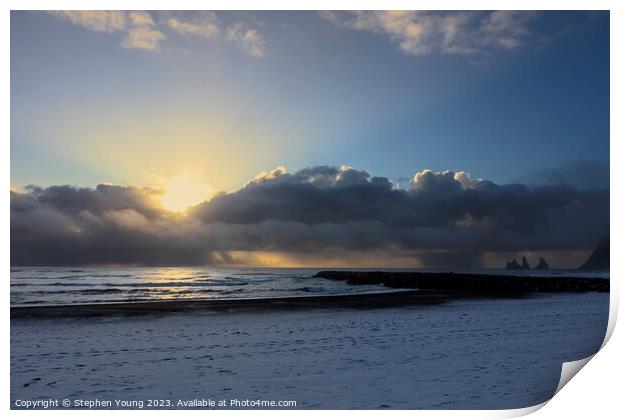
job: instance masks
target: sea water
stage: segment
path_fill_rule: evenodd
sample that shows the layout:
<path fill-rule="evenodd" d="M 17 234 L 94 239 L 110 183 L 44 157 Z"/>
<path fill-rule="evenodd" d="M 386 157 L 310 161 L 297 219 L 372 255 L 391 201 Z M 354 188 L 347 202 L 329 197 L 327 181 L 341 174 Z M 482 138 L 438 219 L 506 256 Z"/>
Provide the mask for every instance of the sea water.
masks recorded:
<path fill-rule="evenodd" d="M 191 299 L 255 298 L 308 296 L 393 291 L 381 285 L 354 286 L 344 282 L 312 277 L 321 269 L 247 268 L 207 268 L 169 267 L 144 268 L 26 267 L 11 267 L 11 306 L 83 304 Z M 609 273 L 582 273 L 550 270 L 546 271 L 468 270 L 456 270 L 465 273 L 561 276 L 586 276 L 609 277 Z M 391 269 L 397 271 L 448 271 L 435 270 Z"/>

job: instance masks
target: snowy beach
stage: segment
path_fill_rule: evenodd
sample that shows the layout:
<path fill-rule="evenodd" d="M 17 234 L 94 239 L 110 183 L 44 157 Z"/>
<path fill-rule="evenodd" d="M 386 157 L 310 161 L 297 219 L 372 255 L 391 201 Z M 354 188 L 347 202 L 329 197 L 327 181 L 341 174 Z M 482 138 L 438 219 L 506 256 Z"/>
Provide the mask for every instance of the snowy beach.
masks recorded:
<path fill-rule="evenodd" d="M 11 407 L 16 408 L 16 400 L 69 399 L 75 409 L 76 400 L 103 401 L 119 399 L 136 401 L 159 400 L 170 401 L 168 408 L 186 408 L 179 405 L 190 400 L 251 400 L 296 401 L 295 408 L 338 409 L 504 409 L 530 406 L 550 399 L 557 385 L 563 362 L 584 358 L 599 350 L 606 331 L 609 301 L 608 293 L 534 294 L 522 299 L 454 299 L 442 304 L 359 309 L 339 307 L 309 308 L 302 310 L 271 309 L 211 311 L 207 310 L 183 313 L 54 318 L 17 318 L 11 320 Z"/>

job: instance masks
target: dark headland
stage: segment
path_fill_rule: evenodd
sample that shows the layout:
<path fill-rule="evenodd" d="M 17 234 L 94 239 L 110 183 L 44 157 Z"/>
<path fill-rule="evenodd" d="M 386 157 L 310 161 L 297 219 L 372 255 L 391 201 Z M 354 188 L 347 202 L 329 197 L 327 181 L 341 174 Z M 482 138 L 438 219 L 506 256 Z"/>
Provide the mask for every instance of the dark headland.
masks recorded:
<path fill-rule="evenodd" d="M 320 271 L 314 276 L 326 279 L 344 281 L 353 285 L 361 285 L 382 284 L 387 287 L 410 289 L 483 293 L 517 294 L 543 292 L 609 292 L 609 279 L 601 278 L 525 276 L 477 274 L 410 272 L 366 271 Z"/>
<path fill-rule="evenodd" d="M 610 268 L 610 238 L 605 236 L 600 242 L 596 249 L 592 253 L 589 257 L 587 261 L 578 269 L 584 271 L 608 271 Z"/>

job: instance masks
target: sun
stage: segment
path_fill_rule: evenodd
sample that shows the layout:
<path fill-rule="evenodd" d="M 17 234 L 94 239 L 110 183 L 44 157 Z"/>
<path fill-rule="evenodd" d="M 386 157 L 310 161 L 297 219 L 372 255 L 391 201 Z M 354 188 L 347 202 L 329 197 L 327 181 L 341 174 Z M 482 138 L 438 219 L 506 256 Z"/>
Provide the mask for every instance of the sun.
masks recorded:
<path fill-rule="evenodd" d="M 213 187 L 196 181 L 182 175 L 178 175 L 167 179 L 162 182 L 164 192 L 161 198 L 161 202 L 166 209 L 176 212 L 181 212 L 186 211 L 189 207 L 197 204 L 209 198 L 213 192 Z"/>

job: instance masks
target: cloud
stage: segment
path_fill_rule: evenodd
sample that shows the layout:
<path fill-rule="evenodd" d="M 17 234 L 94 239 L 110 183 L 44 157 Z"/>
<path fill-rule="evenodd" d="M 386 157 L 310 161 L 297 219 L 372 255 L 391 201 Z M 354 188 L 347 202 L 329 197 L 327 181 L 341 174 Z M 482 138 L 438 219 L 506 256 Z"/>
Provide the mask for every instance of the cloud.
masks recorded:
<path fill-rule="evenodd" d="M 254 261 L 260 253 L 308 255 L 310 261 L 355 261 L 354 255 L 371 255 L 402 262 L 408 258 L 421 264 L 478 265 L 490 253 L 513 253 L 522 250 L 582 250 L 591 248 L 602 234 L 609 232 L 609 191 L 581 191 L 566 185 L 528 187 L 521 184 L 499 185 L 487 180 L 473 179 L 466 172 L 422 170 L 412 177 L 408 188 L 395 188 L 388 179 L 346 166 L 317 166 L 291 173 L 282 167 L 259 174 L 242 188 L 232 193 L 220 193 L 210 200 L 191 208 L 185 216 L 165 210 L 160 203 L 162 190 L 114 185 L 100 185 L 93 189 L 67 186 L 29 187 L 21 191 L 11 191 L 11 264 L 19 265 L 145 264 L 150 265 L 192 265 Z M 248 260 L 236 261 L 240 254 Z"/>
<path fill-rule="evenodd" d="M 246 24 L 241 22 L 238 22 L 228 27 L 226 31 L 226 36 L 228 40 L 236 45 L 241 49 L 251 56 L 256 57 L 263 57 L 265 54 L 265 42 L 262 35 L 257 30 L 252 28 L 248 28 Z"/>
<path fill-rule="evenodd" d="M 151 16 L 145 12 L 129 12 L 129 20 L 131 23 L 126 37 L 122 44 L 126 48 L 136 48 L 148 50 L 157 50 L 160 41 L 166 38 L 164 34 L 158 30 Z"/>
<path fill-rule="evenodd" d="M 223 193 L 192 209 L 192 215 L 205 223 L 255 224 L 271 220 L 317 225 L 322 223 L 379 222 L 390 227 L 425 228 L 454 228 L 466 226 L 489 230 L 503 230 L 526 234 L 546 224 L 549 210 L 565 208 L 577 199 L 577 191 L 567 186 L 527 188 L 523 185 L 497 185 L 490 181 L 472 179 L 464 172 L 434 172 L 427 169 L 414 175 L 409 190 L 395 189 L 387 178 L 371 176 L 368 172 L 356 170 L 345 166 L 339 168 L 322 166 L 302 170 L 296 173 L 289 173 L 282 168 L 260 175 L 240 190 L 229 194 Z"/>
<path fill-rule="evenodd" d="M 201 13 L 194 15 L 191 20 L 183 20 L 179 17 L 171 17 L 167 19 L 167 25 L 174 30 L 186 36 L 195 36 L 208 39 L 214 39 L 218 37 L 220 32 L 219 21 L 214 12 L 201 12 Z"/>
<path fill-rule="evenodd" d="M 131 29 L 122 44 L 123 47 L 128 48 L 135 48 L 149 50 L 158 50 L 158 45 L 160 40 L 165 39 L 165 35 L 164 35 L 156 29 L 145 27 Z"/>
<path fill-rule="evenodd" d="M 235 22 L 223 30 L 220 20 L 215 13 L 206 11 L 193 12 L 189 15 L 171 12 L 159 14 L 159 24 L 153 18 L 149 12 L 141 11 L 55 11 L 49 13 L 92 31 L 110 33 L 121 33 L 125 35 L 121 44 L 124 48 L 154 51 L 159 51 L 160 42 L 168 37 L 160 30 L 160 26 L 174 32 L 181 34 L 186 37 L 196 37 L 213 41 L 219 40 L 221 31 L 225 32 L 224 40 L 240 49 L 250 56 L 259 58 L 264 56 L 266 52 L 266 45 L 263 35 L 255 28 L 244 22 Z"/>
<path fill-rule="evenodd" d="M 536 15 L 532 12 L 502 11 L 495 11 L 487 13 L 469 12 L 388 11 L 349 11 L 347 12 L 320 12 L 323 18 L 341 27 L 385 35 L 405 53 L 412 55 L 426 55 L 437 52 L 444 54 L 459 54 L 463 55 L 488 53 L 499 50 L 511 50 L 522 46 L 531 35 L 529 27 Z"/>
<path fill-rule="evenodd" d="M 537 171 L 530 175 L 521 178 L 519 181 L 529 185 L 568 185 L 581 190 L 597 189 L 602 190 L 608 190 L 610 186 L 610 165 L 609 160 L 596 160 L 580 160 L 567 162 L 558 167 L 547 168 Z"/>
<path fill-rule="evenodd" d="M 53 11 L 54 15 L 67 20 L 75 24 L 96 32 L 119 33 L 123 33 L 126 35 L 121 44 L 124 48 L 133 49 L 141 49 L 153 51 L 158 50 L 160 41 L 167 37 L 160 31 L 149 13 L 141 11 Z"/>
<path fill-rule="evenodd" d="M 52 14 L 88 29 L 99 32 L 107 32 L 111 33 L 125 30 L 127 23 L 127 17 L 125 12 L 121 11 L 98 11 L 90 10 L 88 11 L 53 11 Z"/>
<path fill-rule="evenodd" d="M 498 11 L 494 11 L 484 18 L 479 29 L 482 44 L 491 46 L 500 47 L 507 49 L 514 49 L 520 47 L 524 41 L 531 33 L 528 28 L 531 22 L 536 15 L 534 12 Z"/>
<path fill-rule="evenodd" d="M 177 32 L 187 36 L 192 36 L 212 40 L 218 39 L 221 32 L 225 32 L 224 40 L 234 45 L 252 57 L 264 57 L 266 50 L 265 41 L 261 33 L 255 28 L 249 27 L 247 23 L 243 22 L 236 22 L 230 25 L 223 30 L 221 23 L 215 13 L 211 12 L 201 12 L 197 14 L 195 12 L 190 18 L 178 16 L 174 16 L 167 18 L 166 22 L 169 27 Z"/>

